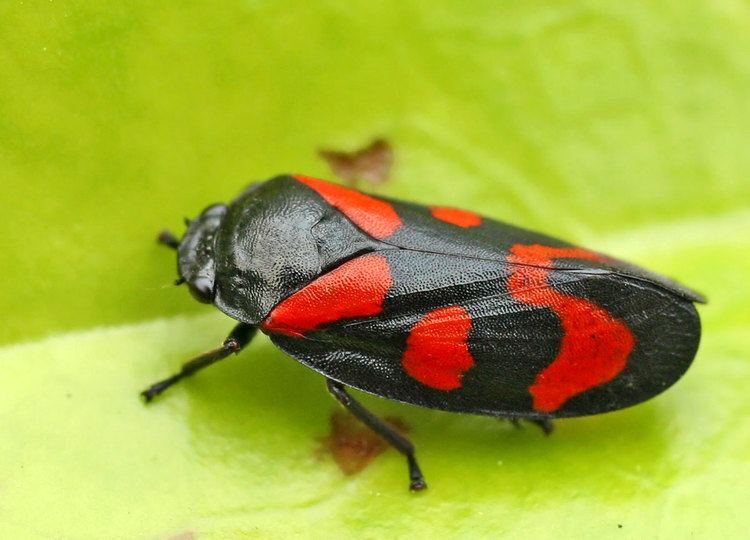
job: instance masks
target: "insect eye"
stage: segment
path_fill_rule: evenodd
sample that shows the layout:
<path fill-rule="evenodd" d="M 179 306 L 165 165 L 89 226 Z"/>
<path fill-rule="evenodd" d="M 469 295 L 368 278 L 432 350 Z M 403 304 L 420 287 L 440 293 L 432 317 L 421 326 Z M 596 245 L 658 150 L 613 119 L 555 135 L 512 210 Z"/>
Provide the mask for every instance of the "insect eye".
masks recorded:
<path fill-rule="evenodd" d="M 223 216 L 227 209 L 226 205 L 222 204 L 214 204 L 204 209 L 200 217 L 208 218 L 215 217 L 219 217 Z"/>
<path fill-rule="evenodd" d="M 208 278 L 197 278 L 189 283 L 189 289 L 193 297 L 200 302 L 205 303 L 212 303 L 214 294 L 213 291 L 213 284 Z"/>

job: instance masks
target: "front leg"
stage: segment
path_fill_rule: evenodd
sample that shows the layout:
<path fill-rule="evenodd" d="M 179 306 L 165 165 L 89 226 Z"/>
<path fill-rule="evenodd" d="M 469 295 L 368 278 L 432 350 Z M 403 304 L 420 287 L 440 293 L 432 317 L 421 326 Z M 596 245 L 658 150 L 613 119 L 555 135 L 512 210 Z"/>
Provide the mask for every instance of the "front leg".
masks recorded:
<path fill-rule="evenodd" d="M 233 353 L 237 353 L 245 347 L 251 340 L 257 331 L 257 327 L 243 323 L 239 323 L 232 331 L 220 347 L 205 353 L 185 363 L 179 372 L 172 376 L 153 384 L 141 393 L 146 402 L 150 402 L 155 397 L 174 384 L 184 378 L 216 362 L 225 358 Z"/>
<path fill-rule="evenodd" d="M 416 460 L 414 446 L 409 440 L 397 432 L 385 422 L 373 414 L 348 394 L 344 385 L 331 379 L 327 379 L 327 386 L 332 395 L 357 418 L 383 438 L 407 458 L 410 480 L 410 490 L 415 491 L 423 490 L 427 487 L 426 483 Z"/>
<path fill-rule="evenodd" d="M 544 435 L 549 436 L 554 430 L 554 425 L 552 420 L 547 418 L 541 419 L 522 419 L 536 425 L 543 431 Z M 520 419 L 516 417 L 509 417 L 508 420 L 517 428 L 521 427 Z M 499 417 L 501 420 L 506 418 L 502 417 Z"/>

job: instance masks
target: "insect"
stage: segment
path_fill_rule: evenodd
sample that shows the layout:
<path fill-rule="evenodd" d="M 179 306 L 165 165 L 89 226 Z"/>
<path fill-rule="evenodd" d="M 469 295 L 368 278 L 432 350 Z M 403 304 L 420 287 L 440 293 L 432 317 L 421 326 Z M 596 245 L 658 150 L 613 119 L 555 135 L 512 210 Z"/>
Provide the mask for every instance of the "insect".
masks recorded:
<path fill-rule="evenodd" d="M 697 352 L 701 325 L 694 304 L 706 301 L 699 294 L 661 276 L 622 261 L 547 236 L 454 208 L 424 206 L 370 195 L 310 177 L 285 175 L 252 185 L 230 203 L 211 205 L 189 224 L 181 240 L 164 231 L 159 240 L 177 250 L 179 279 L 198 301 L 212 304 L 238 322 L 220 347 L 186 362 L 178 373 L 149 387 L 141 394 L 149 401 L 179 380 L 244 348 L 260 328 L 282 350 L 325 377 L 329 391 L 344 407 L 406 457 L 412 491 L 427 487 L 411 442 L 351 397 L 347 386 L 394 400 L 429 408 L 534 421 L 548 429 L 552 419 L 604 413 L 643 402 L 671 386 L 687 370 Z"/>

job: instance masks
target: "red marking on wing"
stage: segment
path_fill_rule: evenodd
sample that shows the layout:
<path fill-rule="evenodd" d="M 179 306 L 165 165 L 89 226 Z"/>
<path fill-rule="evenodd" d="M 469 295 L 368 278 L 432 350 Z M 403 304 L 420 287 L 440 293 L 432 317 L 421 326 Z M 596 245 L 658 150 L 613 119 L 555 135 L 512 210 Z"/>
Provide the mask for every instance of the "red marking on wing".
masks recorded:
<path fill-rule="evenodd" d="M 418 321 L 412 329 L 407 339 L 407 347 L 402 359 L 402 365 L 409 375 L 421 383 L 436 389 L 447 391 L 461 387 L 461 379 L 464 373 L 474 365 L 474 360 L 469 351 L 467 341 L 472 322 L 471 317 L 465 309 L 459 306 L 451 306 L 431 311 Z"/>
<path fill-rule="evenodd" d="M 299 336 L 324 324 L 342 319 L 375 315 L 381 312 L 384 299 L 392 284 L 392 278 L 387 260 L 382 255 L 368 254 L 351 260 L 318 278 L 277 305 L 262 323 L 262 328 L 266 331 L 294 336 Z"/>
<path fill-rule="evenodd" d="M 562 406 L 568 399 L 589 389 L 610 381 L 625 368 L 627 359 L 635 344 L 635 338 L 626 324 L 590 301 L 564 294 L 552 288 L 547 281 L 551 269 L 529 266 L 518 266 L 513 268 L 508 281 L 508 288 L 515 299 L 528 305 L 543 306 L 552 309 L 560 319 L 564 333 L 558 354 L 551 364 L 539 373 L 529 390 L 533 398 L 533 407 L 540 412 L 551 412 Z M 554 259 L 569 258 L 597 261 L 605 261 L 606 257 L 581 248 L 557 248 L 538 245 L 527 245 L 517 244 L 511 247 L 511 253 L 507 258 L 508 262 L 530 265 L 551 265 Z"/>
<path fill-rule="evenodd" d="M 299 175 L 293 177 L 314 190 L 330 204 L 342 212 L 350 220 L 367 233 L 378 239 L 383 239 L 395 233 L 402 225 L 402 221 L 391 204 L 384 201 L 364 194 L 360 192 L 321 180 Z"/>
<path fill-rule="evenodd" d="M 446 207 L 431 207 L 431 214 L 435 218 L 454 225 L 465 228 L 474 227 L 480 225 L 482 222 L 482 217 L 476 213 L 465 210 Z"/>

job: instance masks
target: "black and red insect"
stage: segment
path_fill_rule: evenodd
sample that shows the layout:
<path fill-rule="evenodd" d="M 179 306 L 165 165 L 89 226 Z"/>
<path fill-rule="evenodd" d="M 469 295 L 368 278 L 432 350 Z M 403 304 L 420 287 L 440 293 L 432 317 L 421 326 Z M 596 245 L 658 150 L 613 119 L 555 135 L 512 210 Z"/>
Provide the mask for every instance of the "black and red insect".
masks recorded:
<path fill-rule="evenodd" d="M 698 347 L 701 323 L 693 303 L 705 301 L 700 295 L 668 279 L 619 260 L 556 239 L 453 208 L 423 206 L 364 194 L 335 184 L 303 176 L 280 176 L 251 186 L 229 204 L 212 205 L 190 223 L 182 240 L 163 232 L 161 241 L 177 249 L 179 281 L 186 283 L 196 300 L 214 305 L 239 322 L 221 347 L 187 362 L 179 373 L 153 385 L 142 393 L 148 401 L 180 379 L 245 347 L 259 328 L 292 357 L 326 377 L 329 391 L 350 411 L 408 458 L 411 490 L 426 487 L 411 442 L 358 403 L 345 389 L 351 387 L 393 400 L 441 410 L 532 420 L 547 428 L 551 419 L 604 413 L 643 402 L 671 386 L 689 368 Z"/>

